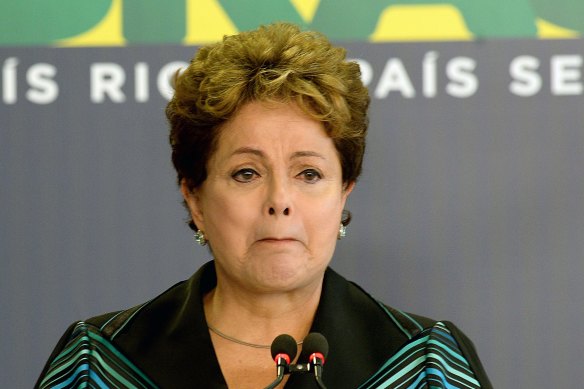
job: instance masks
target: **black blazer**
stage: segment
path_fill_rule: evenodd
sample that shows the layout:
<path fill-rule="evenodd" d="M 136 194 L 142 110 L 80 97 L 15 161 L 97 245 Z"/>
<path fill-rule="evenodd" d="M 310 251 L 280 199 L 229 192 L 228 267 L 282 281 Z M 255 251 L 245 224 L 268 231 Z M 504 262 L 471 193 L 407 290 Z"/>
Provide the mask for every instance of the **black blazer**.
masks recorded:
<path fill-rule="evenodd" d="M 189 279 L 175 285 L 151 301 L 128 310 L 101 315 L 70 326 L 55 348 L 35 387 L 50 387 L 69 379 L 71 383 L 81 380 L 99 380 L 101 387 L 113 387 L 117 385 L 170 388 L 227 388 L 214 351 L 203 310 L 203 296 L 216 285 L 215 263 L 209 262 L 203 266 Z M 492 388 L 471 341 L 456 326 L 448 322 L 439 322 L 415 315 L 411 315 L 381 304 L 357 285 L 348 281 L 329 268 L 325 274 L 322 293 L 311 331 L 321 333 L 328 339 L 330 351 L 324 368 L 323 379 L 328 388 L 374 388 L 385 382 L 391 382 L 390 388 L 408 382 L 406 386 L 424 381 L 441 388 L 440 379 L 455 387 L 475 387 Z M 286 385 L 288 389 L 317 387 L 311 374 L 296 374 L 291 376 Z M 100 377 L 109 372 L 113 376 L 128 376 L 127 381 L 115 384 L 115 378 Z M 86 359 L 88 352 L 80 352 L 85 347 L 100 357 Z M 446 357 L 454 360 L 444 362 L 450 366 L 435 367 Z M 442 351 L 444 358 L 431 359 Z M 405 370 L 405 365 L 415 366 L 412 361 L 417 361 L 417 366 Z M 80 368 L 85 363 L 99 366 Z M 432 345 L 439 345 L 438 349 L 431 351 Z M 119 367 L 130 366 L 120 373 Z M 453 374 L 443 374 L 442 370 Z"/>

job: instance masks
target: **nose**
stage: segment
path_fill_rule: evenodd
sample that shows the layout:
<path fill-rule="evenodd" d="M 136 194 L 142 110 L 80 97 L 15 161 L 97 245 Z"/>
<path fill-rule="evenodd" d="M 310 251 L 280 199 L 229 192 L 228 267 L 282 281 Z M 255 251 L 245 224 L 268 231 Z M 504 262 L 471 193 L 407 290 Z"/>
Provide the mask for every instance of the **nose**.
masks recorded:
<path fill-rule="evenodd" d="M 267 213 L 271 216 L 289 216 L 291 213 L 291 206 L 290 189 L 288 186 L 285 178 L 274 178 L 270 180 L 266 202 Z"/>
<path fill-rule="evenodd" d="M 268 212 L 269 212 L 270 215 L 276 215 L 277 212 L 275 208 L 274 207 L 270 207 Z M 282 214 L 288 216 L 290 212 L 289 207 L 286 207 L 282 212 Z"/>

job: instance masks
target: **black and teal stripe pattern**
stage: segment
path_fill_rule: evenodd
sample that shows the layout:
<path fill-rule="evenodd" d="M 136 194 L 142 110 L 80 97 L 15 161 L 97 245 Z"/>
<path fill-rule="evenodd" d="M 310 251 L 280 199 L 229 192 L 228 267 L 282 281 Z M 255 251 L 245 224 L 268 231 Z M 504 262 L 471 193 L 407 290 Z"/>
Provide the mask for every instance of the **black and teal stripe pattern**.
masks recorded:
<path fill-rule="evenodd" d="M 70 388 L 157 388 L 152 382 L 107 339 L 102 336 L 100 329 L 84 322 L 79 322 L 73 330 L 69 343 L 52 362 L 49 370 L 40 384 L 40 388 L 51 388 L 55 389 Z"/>
<path fill-rule="evenodd" d="M 480 384 L 475 377 L 473 372 L 455 340 L 446 326 L 441 322 L 436 322 L 433 327 L 422 330 L 408 342 L 395 354 L 365 383 L 358 389 L 381 389 L 385 388 L 398 389 L 438 388 L 442 389 L 461 388 L 481 388 Z"/>
<path fill-rule="evenodd" d="M 481 386 L 455 338 L 444 322 L 426 323 L 426 328 L 411 316 L 397 309 L 388 307 L 378 302 L 383 310 L 407 339 L 406 343 L 391 357 L 363 384 L 357 389 L 416 389 L 421 388 L 442 389 L 455 389 L 480 388 Z M 114 338 L 146 304 L 115 314 L 101 327 L 84 322 L 77 323 L 69 337 L 66 345 L 50 364 L 49 368 L 38 387 L 42 389 L 49 388 L 141 388 L 156 388 L 157 386 L 118 349 L 111 343 Z"/>
<path fill-rule="evenodd" d="M 378 389 L 389 388 L 393 389 L 442 388 L 446 389 L 457 388 L 480 388 L 480 385 L 450 332 L 442 322 L 437 322 L 431 328 L 423 329 L 413 337 L 395 354 L 365 383 L 359 389 Z M 99 328 L 80 321 L 74 329 L 68 344 L 51 364 L 49 371 L 40 384 L 40 388 L 156 388 L 155 384 L 112 345 L 110 341 L 103 337 Z M 410 317 L 411 325 L 402 327 L 403 332 L 412 335 L 408 327 L 420 326 Z M 405 313 L 400 313 L 402 325 Z M 393 318 L 393 314 L 386 312 Z"/>

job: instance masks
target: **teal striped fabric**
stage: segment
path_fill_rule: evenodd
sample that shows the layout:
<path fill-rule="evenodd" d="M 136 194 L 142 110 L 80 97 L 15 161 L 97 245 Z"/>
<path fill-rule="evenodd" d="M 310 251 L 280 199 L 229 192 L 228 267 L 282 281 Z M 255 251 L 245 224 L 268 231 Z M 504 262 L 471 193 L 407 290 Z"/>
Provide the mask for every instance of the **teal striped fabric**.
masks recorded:
<path fill-rule="evenodd" d="M 52 388 L 56 389 L 69 388 L 157 388 L 154 384 L 107 340 L 101 334 L 98 328 L 83 322 L 79 322 L 74 329 L 68 344 L 52 362 L 49 370 L 40 384 L 40 388 Z"/>
<path fill-rule="evenodd" d="M 396 389 L 439 388 L 449 389 L 454 388 L 481 388 L 450 330 L 441 322 L 436 322 L 432 327 L 424 329 L 414 320 L 401 311 L 390 312 L 385 311 L 411 339 L 395 354 L 365 383 L 358 389 L 380 389 L 387 388 Z M 76 326 L 67 345 L 53 361 L 39 388 L 156 388 L 155 384 L 112 345 L 102 334 L 101 329 L 80 321 Z"/>
<path fill-rule="evenodd" d="M 453 388 L 481 388 L 480 384 L 476 379 L 469 365 L 447 327 L 442 322 L 438 322 L 432 327 L 424 330 L 414 337 L 382 366 L 368 381 L 359 387 L 359 389 L 378 389 L 389 388 L 393 389 L 442 388 L 448 389 Z"/>

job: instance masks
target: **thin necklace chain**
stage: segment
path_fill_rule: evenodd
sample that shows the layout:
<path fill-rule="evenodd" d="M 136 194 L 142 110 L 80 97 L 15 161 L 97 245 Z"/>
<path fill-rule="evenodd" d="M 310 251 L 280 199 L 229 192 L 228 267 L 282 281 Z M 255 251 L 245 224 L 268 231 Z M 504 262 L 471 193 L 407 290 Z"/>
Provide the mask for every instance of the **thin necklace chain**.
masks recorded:
<path fill-rule="evenodd" d="M 219 336 L 227 340 L 244 346 L 261 349 L 270 349 L 272 345 L 263 345 L 246 342 L 232 337 L 223 333 L 214 327 L 210 325 L 208 325 L 209 330 L 210 330 Z M 303 341 L 297 343 L 298 346 L 302 345 Z"/>

